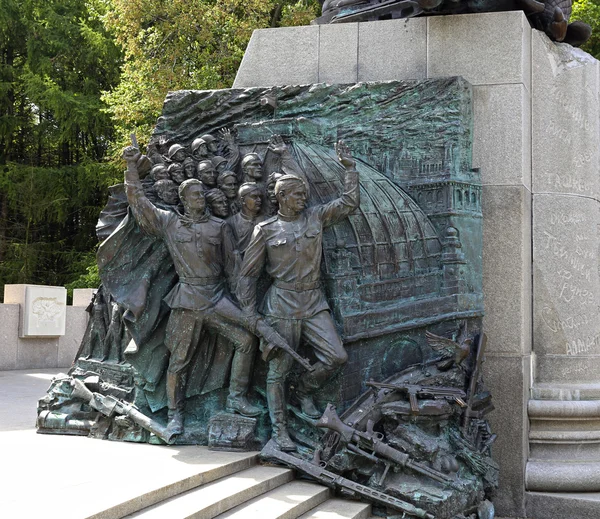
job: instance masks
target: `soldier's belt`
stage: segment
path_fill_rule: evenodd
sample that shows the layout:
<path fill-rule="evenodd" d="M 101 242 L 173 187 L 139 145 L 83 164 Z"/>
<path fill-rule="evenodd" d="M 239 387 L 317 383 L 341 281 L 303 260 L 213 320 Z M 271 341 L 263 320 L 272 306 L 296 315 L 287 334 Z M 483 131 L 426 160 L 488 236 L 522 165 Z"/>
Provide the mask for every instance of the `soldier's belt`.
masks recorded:
<path fill-rule="evenodd" d="M 279 280 L 275 280 L 273 284 L 275 287 L 299 292 L 304 291 L 320 288 L 321 285 L 320 280 L 309 282 L 286 282 Z"/>
<path fill-rule="evenodd" d="M 180 275 L 179 282 L 187 284 L 197 286 L 211 285 L 219 283 L 222 280 L 221 277 L 181 277 Z"/>

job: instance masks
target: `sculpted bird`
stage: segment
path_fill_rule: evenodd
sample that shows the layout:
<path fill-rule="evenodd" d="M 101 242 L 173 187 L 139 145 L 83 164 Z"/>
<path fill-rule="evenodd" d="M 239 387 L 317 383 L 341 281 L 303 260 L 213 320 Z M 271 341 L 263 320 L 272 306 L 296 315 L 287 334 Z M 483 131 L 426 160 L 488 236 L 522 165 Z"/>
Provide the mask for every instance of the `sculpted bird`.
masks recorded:
<path fill-rule="evenodd" d="M 467 323 L 463 320 L 455 337 L 455 340 L 436 335 L 428 331 L 425 334 L 429 345 L 433 350 L 442 354 L 444 360 L 437 364 L 438 369 L 444 371 L 449 369 L 455 364 L 460 367 L 462 362 L 469 356 L 470 350 L 473 340 L 472 338 L 468 338 Z"/>

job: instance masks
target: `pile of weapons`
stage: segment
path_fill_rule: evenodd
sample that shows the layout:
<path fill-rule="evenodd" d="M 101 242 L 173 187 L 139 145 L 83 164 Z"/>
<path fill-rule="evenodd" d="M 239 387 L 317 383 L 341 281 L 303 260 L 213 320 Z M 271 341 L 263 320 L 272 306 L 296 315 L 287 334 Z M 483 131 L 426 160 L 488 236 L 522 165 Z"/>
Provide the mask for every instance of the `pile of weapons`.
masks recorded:
<path fill-rule="evenodd" d="M 433 519 L 494 518 L 493 507 L 488 499 L 497 485 L 498 465 L 491 459 L 490 448 L 495 438 L 484 418 L 493 408 L 490 395 L 483 386 L 480 374 L 486 335 L 480 334 L 475 341 L 477 349 L 471 353 L 469 370 L 457 364 L 450 370 L 440 371 L 434 363 L 409 369 L 390 378 L 385 383 L 367 382 L 369 388 L 339 417 L 333 405 L 329 404 L 321 418 L 313 424 L 323 433 L 319 445 L 300 449 L 298 454 L 283 453 L 271 440 L 261 452 L 262 459 L 292 467 L 304 475 L 337 490 L 343 495 L 364 499 L 381 507 L 401 512 L 402 516 Z M 463 387 L 435 385 L 444 380 L 464 383 Z M 420 385 L 419 380 L 425 380 L 433 385 Z"/>

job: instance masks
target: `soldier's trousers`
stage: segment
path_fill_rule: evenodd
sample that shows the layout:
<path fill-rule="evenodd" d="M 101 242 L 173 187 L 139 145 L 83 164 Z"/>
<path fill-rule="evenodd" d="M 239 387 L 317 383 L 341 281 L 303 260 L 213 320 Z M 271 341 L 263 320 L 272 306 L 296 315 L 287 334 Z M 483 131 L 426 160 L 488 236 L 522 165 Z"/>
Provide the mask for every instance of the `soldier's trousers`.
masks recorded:
<path fill-rule="evenodd" d="M 319 389 L 330 377 L 335 371 L 347 361 L 347 354 L 329 311 L 324 310 L 311 317 L 302 320 L 269 318 L 268 322 L 277 332 L 285 338 L 293 349 L 297 350 L 302 340 L 311 346 L 318 360 L 312 373 L 303 372 L 297 391 L 299 396 L 310 395 Z M 285 403 L 285 380 L 295 361 L 287 354 L 280 351 L 269 362 L 269 367 L 267 377 L 267 396 L 272 424 L 284 424 L 286 420 Z"/>
<path fill-rule="evenodd" d="M 232 363 L 229 393 L 232 397 L 245 395 L 249 386 L 253 362 L 258 342 L 257 338 L 238 323 L 243 322 L 241 311 L 230 301 L 226 298 L 222 298 L 214 307 L 204 311 L 196 311 L 178 308 L 172 309 L 167 326 L 165 344 L 170 353 L 170 357 L 167 372 L 167 396 L 169 409 L 182 409 L 185 401 L 185 393 L 186 377 L 189 365 L 199 345 L 203 329 L 215 332 L 232 342 L 235 350 Z"/>

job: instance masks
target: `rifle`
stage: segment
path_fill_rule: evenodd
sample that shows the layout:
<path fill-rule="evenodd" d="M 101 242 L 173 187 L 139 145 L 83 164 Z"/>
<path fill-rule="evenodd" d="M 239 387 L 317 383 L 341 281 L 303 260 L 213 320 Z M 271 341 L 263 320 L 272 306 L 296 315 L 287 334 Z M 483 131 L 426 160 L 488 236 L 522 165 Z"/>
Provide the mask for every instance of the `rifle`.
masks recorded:
<path fill-rule="evenodd" d="M 71 395 L 84 401 L 94 409 L 107 417 L 111 417 L 115 415 L 121 415 L 129 417 L 132 421 L 144 429 L 154 434 L 167 443 L 171 443 L 173 439 L 174 435 L 167 435 L 166 428 L 143 414 L 133 405 L 116 398 L 112 396 L 90 391 L 81 380 L 73 378 L 71 384 L 73 388 Z"/>
<path fill-rule="evenodd" d="M 436 519 L 433 515 L 422 509 L 418 508 L 407 502 L 357 483 L 332 472 L 325 470 L 322 466 L 314 464 L 309 461 L 279 450 L 273 440 L 270 440 L 261 452 L 261 457 L 277 461 L 285 465 L 295 469 L 315 479 L 316 481 L 334 489 L 338 489 L 343 493 L 352 497 L 360 496 L 377 504 L 396 509 L 405 514 L 424 519 Z"/>
<path fill-rule="evenodd" d="M 310 364 L 309 360 L 301 356 L 289 346 L 288 342 L 275 330 L 261 318 L 256 319 L 256 330 L 261 337 L 265 340 L 265 343 L 262 352 L 262 358 L 265 362 L 269 361 L 273 354 L 273 350 L 277 348 L 283 350 L 288 354 L 305 369 L 310 372 L 314 371 L 314 367 Z"/>
<path fill-rule="evenodd" d="M 473 405 L 475 401 L 477 386 L 482 366 L 485 349 L 487 342 L 487 336 L 482 331 L 477 338 L 477 350 L 475 362 L 469 383 L 467 403 L 466 408 L 463 415 L 462 428 L 463 435 L 467 436 L 470 418 L 476 415 L 473 410 Z"/>
<path fill-rule="evenodd" d="M 412 413 L 418 414 L 419 411 L 417 397 L 429 396 L 435 399 L 443 398 L 453 400 L 462 407 L 468 407 L 464 400 L 466 394 L 462 389 L 447 387 L 424 386 L 413 384 L 392 384 L 370 381 L 365 384 L 371 387 L 389 389 L 406 392 L 408 394 Z"/>
<path fill-rule="evenodd" d="M 371 431 L 361 432 L 342 422 L 332 404 L 328 404 L 326 409 L 321 418 L 317 421 L 316 426 L 322 428 L 326 428 L 338 433 L 350 451 L 363 456 L 375 462 L 381 461 L 376 455 L 421 474 L 441 483 L 446 484 L 452 483 L 453 479 L 445 474 L 413 460 L 410 456 L 394 448 L 383 442 L 383 434 Z M 372 453 L 366 452 L 364 449 L 372 450 Z"/>

